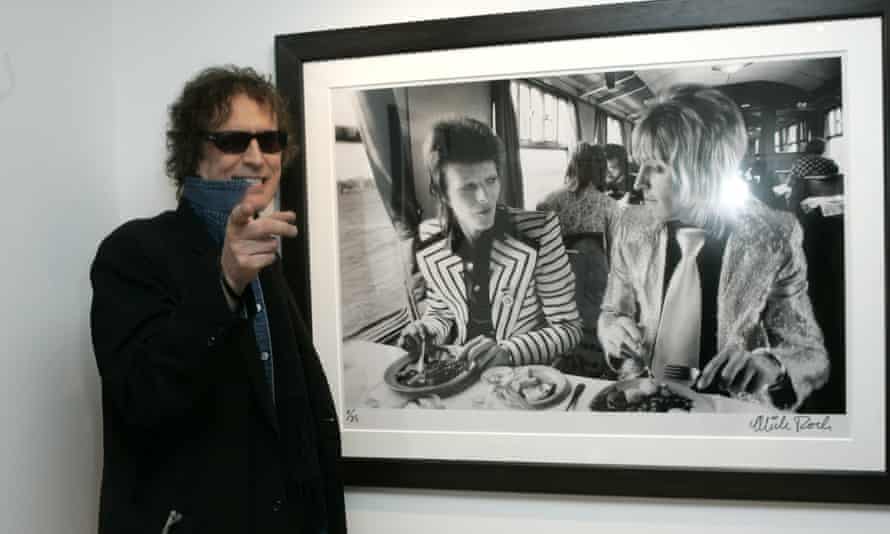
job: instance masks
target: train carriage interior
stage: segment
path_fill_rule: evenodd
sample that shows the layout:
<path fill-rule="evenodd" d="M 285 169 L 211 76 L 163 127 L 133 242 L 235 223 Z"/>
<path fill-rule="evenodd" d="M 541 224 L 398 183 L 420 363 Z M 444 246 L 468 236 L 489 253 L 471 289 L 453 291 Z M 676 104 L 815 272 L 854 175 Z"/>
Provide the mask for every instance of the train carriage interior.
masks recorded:
<path fill-rule="evenodd" d="M 633 175 L 637 166 L 631 139 L 635 121 L 659 93 L 674 85 L 692 83 L 714 86 L 728 95 L 741 109 L 748 135 L 748 148 L 739 172 L 746 183 L 748 193 L 771 208 L 793 212 L 803 228 L 810 296 L 831 362 L 831 377 L 827 385 L 809 398 L 802 410 L 845 413 L 844 272 L 844 184 L 849 180 L 843 122 L 842 59 L 838 57 L 763 59 L 649 69 L 546 75 L 526 78 L 365 90 L 338 89 L 332 97 L 336 138 L 334 159 L 338 188 L 343 336 L 393 344 L 402 328 L 424 310 L 422 281 L 412 260 L 422 223 L 438 215 L 423 157 L 423 145 L 432 124 L 444 116 L 465 115 L 490 125 L 507 147 L 507 165 L 502 174 L 501 203 L 532 211 L 546 195 L 562 186 L 573 147 L 581 142 L 622 147 L 627 156 L 628 209 L 640 209 L 633 201 Z M 578 354 L 566 355 L 561 364 L 576 372 L 598 377 L 608 374 L 593 327 L 608 268 L 609 236 L 566 236 L 566 244 L 578 274 L 578 301 L 587 329 Z M 791 180 L 791 169 L 812 140 L 825 140 L 824 156 L 836 162 L 837 172 Z"/>

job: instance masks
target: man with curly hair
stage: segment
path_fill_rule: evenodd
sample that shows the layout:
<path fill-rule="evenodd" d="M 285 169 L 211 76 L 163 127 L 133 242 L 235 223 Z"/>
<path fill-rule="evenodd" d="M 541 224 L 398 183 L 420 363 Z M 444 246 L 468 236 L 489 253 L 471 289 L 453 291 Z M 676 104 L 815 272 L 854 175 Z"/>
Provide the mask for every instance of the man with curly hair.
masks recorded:
<path fill-rule="evenodd" d="M 166 168 L 177 189 L 178 208 L 155 217 L 127 222 L 109 235 L 100 246 L 91 271 L 94 294 L 91 311 L 92 338 L 102 383 L 104 431 L 104 463 L 99 532 L 345 533 L 342 486 L 336 471 L 340 450 L 338 426 L 328 384 L 281 270 L 279 239 L 296 236 L 295 213 L 275 211 L 271 204 L 278 190 L 282 168 L 296 149 L 289 139 L 285 104 L 270 82 L 250 68 L 226 67 L 205 69 L 189 82 L 170 110 Z"/>
<path fill-rule="evenodd" d="M 416 255 L 419 268 L 428 287 L 426 309 L 422 317 L 403 330 L 401 345 L 412 351 L 428 338 L 437 344 L 452 343 L 460 346 L 460 356 L 476 361 L 481 366 L 551 364 L 557 356 L 570 352 L 581 339 L 581 323 L 575 301 L 575 280 L 563 243 L 558 219 L 554 213 L 533 212 L 510 208 L 499 203 L 505 152 L 502 142 L 487 125 L 465 116 L 436 121 L 425 147 L 425 158 L 432 192 L 440 204 L 439 220 L 425 222 L 420 229 L 421 243 Z"/>

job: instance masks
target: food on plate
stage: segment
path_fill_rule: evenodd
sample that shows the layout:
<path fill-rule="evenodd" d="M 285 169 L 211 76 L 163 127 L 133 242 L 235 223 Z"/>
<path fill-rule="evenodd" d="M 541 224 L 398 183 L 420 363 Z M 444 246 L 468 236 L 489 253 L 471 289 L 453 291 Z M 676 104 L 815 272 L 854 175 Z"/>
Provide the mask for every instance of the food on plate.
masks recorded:
<path fill-rule="evenodd" d="M 487 383 L 494 386 L 502 386 L 507 385 L 514 375 L 514 371 L 512 367 L 502 366 L 496 366 L 489 368 L 482 373 L 482 379 Z"/>
<path fill-rule="evenodd" d="M 395 379 L 398 384 L 409 387 L 423 387 L 440 385 L 448 382 L 471 368 L 472 363 L 465 359 L 459 359 L 446 347 L 435 347 L 427 350 L 422 370 L 418 369 L 417 361 L 410 361 L 400 368 L 395 375 Z"/>
<path fill-rule="evenodd" d="M 527 385 L 520 390 L 520 394 L 528 401 L 533 402 L 539 402 L 544 400 L 551 396 L 556 391 L 555 383 L 540 382 L 533 385 Z"/>
<path fill-rule="evenodd" d="M 691 411 L 693 404 L 693 400 L 675 391 L 671 386 L 652 379 L 644 379 L 621 388 L 613 388 L 605 394 L 604 402 L 599 406 L 594 406 L 595 409 L 602 409 L 608 411 L 629 411 L 650 412 Z"/>
<path fill-rule="evenodd" d="M 524 401 L 531 403 L 539 403 L 551 397 L 556 391 L 557 385 L 541 374 L 536 373 L 529 367 L 525 367 L 516 370 L 513 377 L 510 381 L 508 386 L 512 393 Z"/>

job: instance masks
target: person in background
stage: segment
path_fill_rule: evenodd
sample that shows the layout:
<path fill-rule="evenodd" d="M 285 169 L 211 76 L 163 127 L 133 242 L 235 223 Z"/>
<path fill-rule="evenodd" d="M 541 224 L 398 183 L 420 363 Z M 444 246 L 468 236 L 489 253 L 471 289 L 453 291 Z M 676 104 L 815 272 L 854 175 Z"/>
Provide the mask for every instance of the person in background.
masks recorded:
<path fill-rule="evenodd" d="M 839 172 L 837 164 L 831 159 L 824 156 L 826 148 L 826 143 L 824 139 L 816 138 L 809 141 L 805 146 L 804 155 L 797 159 L 793 164 L 790 170 L 789 179 L 789 186 L 793 181 L 802 179 L 807 176 L 827 176 L 835 174 Z"/>
<path fill-rule="evenodd" d="M 93 296 L 90 318 L 93 344 L 101 379 L 104 429 L 104 462 L 99 519 L 99 533 L 143 532 L 288 533 L 336 534 L 346 532 L 342 484 L 337 471 L 340 449 L 338 423 L 326 378 L 283 274 L 278 240 L 296 236 L 295 214 L 272 209 L 284 166 L 293 154 L 284 102 L 270 82 L 252 69 L 228 66 L 205 69 L 189 81 L 170 108 L 166 168 L 177 188 L 178 208 L 153 217 L 126 222 L 102 241 L 91 269 Z"/>
<path fill-rule="evenodd" d="M 574 298 L 574 276 L 561 238 L 559 221 L 554 214 L 518 210 L 499 204 L 505 157 L 504 145 L 488 126 L 474 119 L 463 117 L 437 121 L 425 146 L 425 156 L 432 194 L 439 200 L 440 220 L 421 224 L 417 263 L 427 285 L 427 306 L 421 318 L 405 327 L 399 342 L 407 350 L 417 352 L 419 345 L 429 340 L 438 345 L 449 343 L 460 345 L 460 356 L 478 361 L 480 366 L 505 365 L 548 364 L 557 356 L 573 349 L 581 337 L 581 325 Z"/>
<path fill-rule="evenodd" d="M 789 173 L 788 184 L 789 188 L 788 201 L 788 208 L 800 216 L 806 206 L 801 207 L 801 203 L 811 192 L 807 185 L 806 176 L 819 176 L 824 178 L 819 184 L 838 184 L 840 179 L 837 175 L 839 171 L 838 165 L 832 159 L 825 157 L 826 143 L 824 139 L 816 138 L 809 141 L 806 145 L 804 154 L 793 163 Z"/>
<path fill-rule="evenodd" d="M 604 192 L 607 176 L 607 159 L 603 147 L 581 142 L 575 147 L 566 171 L 564 187 L 551 193 L 537 205 L 537 210 L 553 212 L 559 219 L 565 244 L 569 250 L 576 278 L 576 303 L 582 318 L 583 334 L 577 350 L 559 362 L 559 367 L 566 372 L 591 376 L 602 376 L 606 371 L 606 363 L 596 335 L 596 325 L 608 275 L 608 242 L 610 225 L 617 219 L 622 205 Z"/>
<path fill-rule="evenodd" d="M 614 199 L 618 200 L 624 197 L 628 193 L 633 191 L 633 180 L 629 173 L 629 163 L 627 151 L 623 145 L 609 143 L 604 147 L 607 166 L 607 170 L 604 189 L 607 194 Z"/>
<path fill-rule="evenodd" d="M 607 231 L 609 223 L 614 220 L 619 210 L 617 202 L 604 192 L 607 174 L 605 153 L 602 147 L 581 141 L 573 152 L 565 173 L 565 186 L 549 194 L 535 207 L 539 211 L 555 212 L 559 219 L 563 234 L 570 243 L 575 236 L 594 234 L 602 237 Z"/>
<path fill-rule="evenodd" d="M 820 328 L 816 322 L 807 292 L 807 269 L 800 226 L 791 214 L 772 210 L 746 194 L 739 169 L 746 145 L 746 133 L 741 113 L 733 101 L 716 89 L 693 85 L 673 87 L 644 112 L 633 133 L 634 150 L 642 164 L 634 186 L 644 191 L 644 209 L 624 211 L 617 224 L 608 283 L 597 330 L 606 353 L 650 368 L 657 378 L 668 378 L 683 369 L 694 387 L 753 399 L 781 409 L 796 409 L 807 396 L 827 382 L 828 361 Z"/>
<path fill-rule="evenodd" d="M 767 166 L 764 156 L 760 153 L 756 153 L 750 160 L 750 162 L 745 170 L 744 177 L 748 182 L 756 185 L 766 181 Z"/>

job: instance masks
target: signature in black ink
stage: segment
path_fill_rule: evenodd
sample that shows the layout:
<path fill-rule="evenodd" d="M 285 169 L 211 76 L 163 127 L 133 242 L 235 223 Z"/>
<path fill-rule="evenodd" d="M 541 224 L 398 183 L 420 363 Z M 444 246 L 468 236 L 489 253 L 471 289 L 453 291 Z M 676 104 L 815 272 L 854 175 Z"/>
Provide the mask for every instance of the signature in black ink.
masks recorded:
<path fill-rule="evenodd" d="M 348 409 L 346 413 L 345 418 L 347 423 L 357 423 L 359 422 L 359 418 L 357 413 L 356 413 L 355 409 Z"/>
<path fill-rule="evenodd" d="M 767 433 L 779 431 L 800 433 L 803 432 L 829 432 L 832 430 L 831 421 L 831 416 L 820 416 L 816 417 L 805 415 L 757 415 L 749 422 L 749 426 L 754 432 L 761 433 Z"/>

